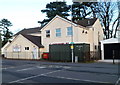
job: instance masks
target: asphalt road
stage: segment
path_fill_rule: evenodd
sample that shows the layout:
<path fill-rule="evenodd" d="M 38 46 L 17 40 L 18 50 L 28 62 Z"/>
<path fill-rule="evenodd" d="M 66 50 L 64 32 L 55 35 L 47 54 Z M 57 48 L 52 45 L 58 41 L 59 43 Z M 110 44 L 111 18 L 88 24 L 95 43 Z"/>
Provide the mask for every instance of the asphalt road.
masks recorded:
<path fill-rule="evenodd" d="M 2 60 L 2 81 L 3 85 L 12 84 L 12 85 L 17 83 L 18 84 L 22 85 L 26 84 L 31 85 L 39 84 L 37 85 L 43 84 L 41 85 L 48 84 L 54 84 L 58 83 L 67 84 L 65 83 L 74 84 L 78 84 L 83 85 L 81 84 L 88 85 L 120 85 L 115 83 L 118 83 L 120 78 L 119 79 L 120 74 L 119 72 L 119 68 L 118 64 L 112 65 L 114 64 L 108 63 L 99 63 L 101 62 L 93 63 L 61 63 L 49 62 L 37 61 L 19 60 L 4 60 L 6 59 Z"/>

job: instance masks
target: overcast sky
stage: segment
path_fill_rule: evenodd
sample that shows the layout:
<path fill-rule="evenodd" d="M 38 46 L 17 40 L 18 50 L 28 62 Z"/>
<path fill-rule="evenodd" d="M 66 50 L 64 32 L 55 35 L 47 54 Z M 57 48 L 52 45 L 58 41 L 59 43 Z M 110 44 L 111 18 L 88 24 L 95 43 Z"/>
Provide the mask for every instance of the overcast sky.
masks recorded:
<path fill-rule="evenodd" d="M 40 26 L 37 22 L 37 21 L 41 21 L 45 18 L 45 14 L 42 14 L 41 11 L 43 9 L 45 9 L 46 4 L 56 0 L 0 0 L 0 20 L 4 18 L 5 18 L 12 22 L 13 26 L 9 28 L 11 29 L 10 30 L 14 33 L 18 32 L 19 31 L 24 28 L 28 28 Z M 64 0 L 67 1 L 67 4 L 71 4 L 72 2 L 72 0 Z M 57 0 L 59 1 L 64 1 L 62 0 Z"/>

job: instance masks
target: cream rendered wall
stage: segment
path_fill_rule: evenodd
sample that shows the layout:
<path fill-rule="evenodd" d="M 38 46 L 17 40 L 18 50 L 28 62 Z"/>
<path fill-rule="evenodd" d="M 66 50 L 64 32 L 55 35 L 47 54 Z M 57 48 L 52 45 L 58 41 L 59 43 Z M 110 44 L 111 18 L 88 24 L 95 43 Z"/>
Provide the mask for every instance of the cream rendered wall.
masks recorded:
<path fill-rule="evenodd" d="M 58 43 L 68 43 L 72 42 L 72 37 L 71 36 L 67 36 L 67 27 L 71 27 L 71 24 L 59 18 L 57 18 L 54 20 L 42 30 L 41 37 L 42 35 L 42 44 L 45 48 L 44 47 L 45 52 L 49 52 L 49 44 Z M 89 35 L 88 34 L 84 34 L 82 33 L 83 29 L 83 28 L 80 28 L 82 27 L 72 25 L 73 31 L 73 42 L 78 43 L 89 43 L 88 37 Z M 61 28 L 61 37 L 56 37 L 56 30 L 57 28 Z M 46 38 L 46 30 L 50 30 L 50 38 Z M 85 31 L 89 31 L 85 29 L 84 29 Z"/>
<path fill-rule="evenodd" d="M 75 43 L 77 41 L 78 43 L 86 43 L 89 44 L 89 31 L 88 28 L 82 28 L 82 27 L 78 27 L 74 29 L 76 31 L 74 33 L 75 35 L 74 36 L 76 36 L 75 38 L 76 40 L 75 40 Z M 87 32 L 87 34 L 85 32 Z M 84 34 L 83 31 L 84 31 Z M 76 35 L 77 35 L 77 36 Z"/>
<path fill-rule="evenodd" d="M 94 28 L 93 32 L 94 30 L 93 35 L 94 33 L 93 37 L 93 41 L 94 41 L 93 45 L 96 46 L 94 45 L 98 46 L 100 41 L 104 40 L 103 39 L 104 34 L 103 33 L 103 29 L 100 23 L 99 19 L 97 19 L 97 20 L 93 26 L 93 30 Z M 98 49 L 98 47 L 96 50 L 94 49 L 95 47 L 92 49 L 95 51 L 99 50 Z"/>
<path fill-rule="evenodd" d="M 4 54 L 4 57 L 6 57 L 6 47 L 10 44 L 9 40 L 1 49 L 1 54 Z"/>
<path fill-rule="evenodd" d="M 13 52 L 13 46 L 18 45 L 22 46 L 21 47 L 21 53 L 20 51 L 21 55 L 19 57 L 21 59 L 33 59 L 33 53 L 32 55 L 33 49 L 33 47 L 37 48 L 37 58 L 38 60 L 38 56 L 39 48 L 27 39 L 21 35 L 18 35 L 6 49 L 7 49 L 7 58 L 18 58 L 18 55 L 17 52 Z M 29 47 L 29 50 L 25 50 L 25 47 Z"/>
<path fill-rule="evenodd" d="M 49 44 L 58 43 L 64 43 L 71 42 L 72 37 L 71 36 L 67 36 L 67 27 L 71 27 L 71 24 L 64 21 L 58 18 L 57 18 L 54 20 L 47 26 L 43 29 L 41 34 L 42 36 L 42 45 L 46 48 L 44 50 L 47 52 L 49 52 Z M 54 30 L 58 28 L 61 28 L 61 37 L 56 37 L 56 30 Z M 46 38 L 46 30 L 50 30 L 50 38 Z"/>
<path fill-rule="evenodd" d="M 100 23 L 99 19 L 97 19 L 97 20 L 93 26 L 95 28 L 97 28 L 97 32 L 96 33 L 98 37 L 99 37 L 99 41 L 102 41 L 104 37 L 103 29 Z M 100 34 L 97 33 L 98 31 L 99 33 Z M 98 35 L 99 35 L 100 36 L 98 36 Z"/>
<path fill-rule="evenodd" d="M 93 37 L 94 39 L 94 34 L 93 36 L 94 33 L 93 28 L 89 28 L 89 35 L 88 33 L 89 37 L 88 35 L 89 39 L 90 47 L 90 51 L 94 51 L 93 48 L 94 42 L 93 44 L 94 40 Z"/>

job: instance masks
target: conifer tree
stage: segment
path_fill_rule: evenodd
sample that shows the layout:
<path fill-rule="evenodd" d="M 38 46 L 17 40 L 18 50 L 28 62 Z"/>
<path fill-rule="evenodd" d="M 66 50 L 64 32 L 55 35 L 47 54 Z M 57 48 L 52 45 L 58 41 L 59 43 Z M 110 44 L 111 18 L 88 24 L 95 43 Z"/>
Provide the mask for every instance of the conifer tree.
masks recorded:
<path fill-rule="evenodd" d="M 50 2 L 50 3 L 46 5 L 46 9 L 41 10 L 42 13 L 46 13 L 46 15 L 47 19 L 45 19 L 42 21 L 38 21 L 38 23 L 42 24 L 40 25 L 45 25 L 47 23 L 53 18 L 57 15 L 61 16 L 62 17 L 67 18 L 69 15 L 68 11 L 69 13 L 70 10 L 70 6 L 66 4 L 66 2 L 57 1 L 55 2 Z"/>

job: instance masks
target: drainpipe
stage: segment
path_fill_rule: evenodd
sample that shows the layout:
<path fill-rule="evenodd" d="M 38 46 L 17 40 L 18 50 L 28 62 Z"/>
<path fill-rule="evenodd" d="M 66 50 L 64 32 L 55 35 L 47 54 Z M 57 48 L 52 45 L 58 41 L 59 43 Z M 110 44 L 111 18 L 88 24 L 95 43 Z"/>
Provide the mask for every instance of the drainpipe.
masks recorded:
<path fill-rule="evenodd" d="M 2 30 L 0 30 L 0 58 L 1 56 L 1 52 L 2 44 L 1 33 Z"/>
<path fill-rule="evenodd" d="M 93 58 L 95 58 L 95 55 L 94 50 L 95 52 L 94 47 L 94 27 L 92 27 L 93 35 Z"/>
<path fill-rule="evenodd" d="M 104 44 L 105 43 L 101 42 L 101 57 L 102 55 L 101 59 L 104 60 Z"/>
<path fill-rule="evenodd" d="M 73 32 L 72 19 L 72 4 L 71 7 L 71 26 L 72 30 L 71 41 L 71 46 L 72 58 L 72 63 L 74 63 L 74 48 L 73 43 L 74 45 L 73 40 Z"/>
<path fill-rule="evenodd" d="M 3 30 L 0 30 L 0 64 L 1 62 L 0 67 L 1 69 L 2 67 L 2 60 L 1 49 L 2 45 L 1 32 Z M 2 84 L 2 74 L 0 74 L 0 84 Z M 2 68 L 0 71 L 0 73 L 2 73 Z"/>

